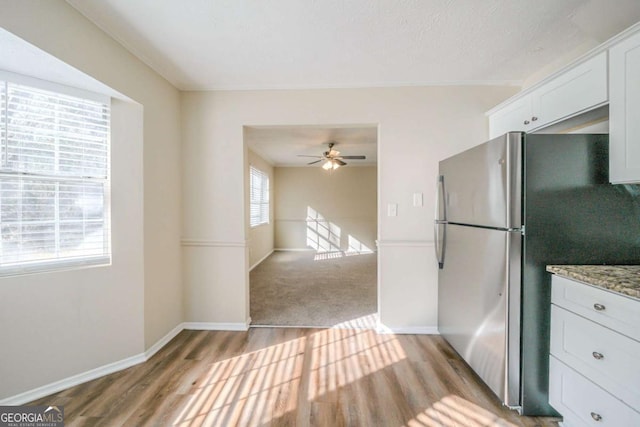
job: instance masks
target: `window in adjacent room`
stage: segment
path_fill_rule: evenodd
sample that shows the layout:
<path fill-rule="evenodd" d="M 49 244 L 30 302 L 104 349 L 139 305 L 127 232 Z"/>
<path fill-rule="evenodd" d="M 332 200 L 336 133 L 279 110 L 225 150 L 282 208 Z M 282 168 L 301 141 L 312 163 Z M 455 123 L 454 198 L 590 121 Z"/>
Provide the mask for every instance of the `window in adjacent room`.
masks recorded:
<path fill-rule="evenodd" d="M 109 177 L 110 98 L 62 86 L 18 77 L 7 77 L 3 72 L 0 80 L 0 275 L 7 275 L 72 267 L 110 263 Z"/>
<path fill-rule="evenodd" d="M 263 224 L 269 223 L 269 178 L 266 173 L 250 165 L 250 226 L 253 227 Z"/>

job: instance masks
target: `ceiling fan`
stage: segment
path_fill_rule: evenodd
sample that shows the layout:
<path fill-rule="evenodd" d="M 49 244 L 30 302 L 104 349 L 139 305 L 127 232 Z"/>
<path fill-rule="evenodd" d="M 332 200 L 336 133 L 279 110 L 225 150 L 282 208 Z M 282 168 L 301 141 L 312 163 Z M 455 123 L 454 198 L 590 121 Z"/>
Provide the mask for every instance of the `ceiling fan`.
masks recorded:
<path fill-rule="evenodd" d="M 328 151 L 323 152 L 321 156 L 303 155 L 298 155 L 298 157 L 310 157 L 319 159 L 306 163 L 309 165 L 315 164 L 324 160 L 326 162 L 321 166 L 326 170 L 333 170 L 338 168 L 338 167 L 347 165 L 348 164 L 342 160 L 347 159 L 353 159 L 362 160 L 366 159 L 366 155 L 361 155 L 341 156 L 339 151 L 332 149 L 337 144 L 333 142 L 328 142 Z"/>

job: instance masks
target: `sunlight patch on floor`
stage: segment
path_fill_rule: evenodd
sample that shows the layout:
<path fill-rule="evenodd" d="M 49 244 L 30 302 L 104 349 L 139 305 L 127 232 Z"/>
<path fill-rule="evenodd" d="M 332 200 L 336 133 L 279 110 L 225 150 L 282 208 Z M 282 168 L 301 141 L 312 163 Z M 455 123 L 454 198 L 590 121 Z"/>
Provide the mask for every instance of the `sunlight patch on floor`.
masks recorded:
<path fill-rule="evenodd" d="M 320 261 L 334 259 L 341 258 L 344 256 L 343 252 L 339 251 L 335 251 L 337 252 L 319 252 L 314 255 L 314 261 Z"/>
<path fill-rule="evenodd" d="M 178 426 L 193 426 L 264 425 L 289 413 L 295 413 L 298 404 L 295 390 L 306 385 L 307 393 L 300 394 L 311 402 L 373 373 L 390 366 L 408 357 L 394 336 L 377 336 L 373 330 L 352 330 L 324 329 L 309 336 L 295 339 L 213 363 L 197 388 L 188 398 L 182 411 L 172 424 Z M 302 376 L 304 363 L 311 363 L 310 373 L 305 380 Z"/>
<path fill-rule="evenodd" d="M 313 344 L 314 348 L 311 354 L 311 381 L 308 391 L 308 399 L 312 401 L 378 371 L 391 366 L 407 357 L 404 351 L 395 336 L 380 337 L 373 331 L 355 331 L 348 333 L 334 329 L 329 329 L 313 335 Z M 354 338 L 358 345 L 353 345 Z"/>
<path fill-rule="evenodd" d="M 378 317 L 377 313 L 372 313 L 367 315 L 335 324 L 330 328 L 339 329 L 376 329 Z"/>
<path fill-rule="evenodd" d="M 407 426 L 412 427 L 517 427 L 516 425 L 505 420 L 485 409 L 467 400 L 455 395 L 450 395 L 441 399 L 423 412 L 407 422 Z"/>
<path fill-rule="evenodd" d="M 296 409 L 296 402 L 287 400 L 281 393 L 283 386 L 295 388 L 299 386 L 302 364 L 306 342 L 306 338 L 292 340 L 212 364 L 204 379 L 173 424 L 179 426 L 205 425 L 210 426 L 245 425 L 260 425 Z M 252 409 L 245 412 L 244 407 Z"/>

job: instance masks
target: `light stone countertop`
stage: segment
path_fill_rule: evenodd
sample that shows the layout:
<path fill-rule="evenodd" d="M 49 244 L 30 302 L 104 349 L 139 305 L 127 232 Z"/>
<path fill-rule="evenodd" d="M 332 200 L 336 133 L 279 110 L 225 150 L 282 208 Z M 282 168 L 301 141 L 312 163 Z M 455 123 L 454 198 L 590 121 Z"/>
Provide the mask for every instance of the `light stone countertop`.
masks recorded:
<path fill-rule="evenodd" d="M 635 298 L 640 299 L 640 265 L 547 265 L 547 271 L 569 279 L 577 280 L 587 284 L 603 288 L 617 293 Z"/>

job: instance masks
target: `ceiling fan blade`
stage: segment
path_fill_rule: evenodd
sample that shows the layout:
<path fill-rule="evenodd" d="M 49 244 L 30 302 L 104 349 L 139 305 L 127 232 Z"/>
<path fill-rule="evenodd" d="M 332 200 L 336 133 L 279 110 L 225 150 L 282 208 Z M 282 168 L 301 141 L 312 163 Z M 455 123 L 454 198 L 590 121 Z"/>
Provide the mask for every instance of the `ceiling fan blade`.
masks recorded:
<path fill-rule="evenodd" d="M 318 158 L 322 158 L 322 156 L 312 155 L 296 155 L 299 157 L 307 157 Z"/>
<path fill-rule="evenodd" d="M 344 166 L 348 164 L 339 159 L 335 158 L 332 160 L 341 166 Z"/>
<path fill-rule="evenodd" d="M 366 156 L 364 155 L 354 155 L 352 156 L 340 156 L 340 158 L 345 159 L 358 159 L 362 160 L 366 159 Z"/>
<path fill-rule="evenodd" d="M 307 165 L 312 165 L 321 161 L 323 160 L 321 159 L 307 163 Z"/>

